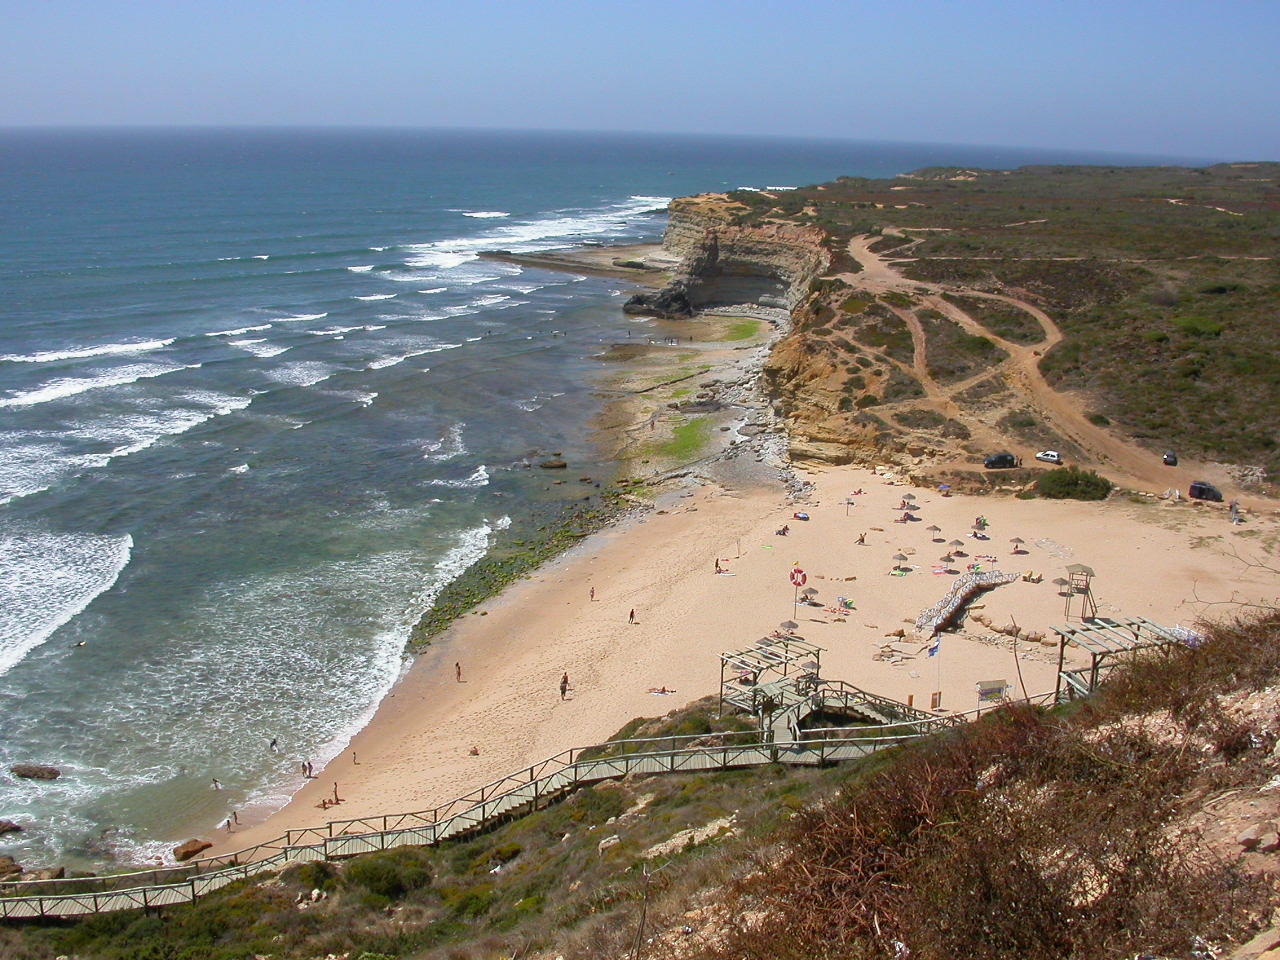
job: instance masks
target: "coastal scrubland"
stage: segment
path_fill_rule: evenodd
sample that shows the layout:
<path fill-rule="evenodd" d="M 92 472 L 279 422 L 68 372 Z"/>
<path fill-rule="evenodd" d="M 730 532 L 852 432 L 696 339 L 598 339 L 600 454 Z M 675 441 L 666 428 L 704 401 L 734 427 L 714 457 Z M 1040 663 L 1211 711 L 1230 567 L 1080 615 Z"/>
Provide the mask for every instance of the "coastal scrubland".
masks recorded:
<path fill-rule="evenodd" d="M 1280 296 L 1280 164 L 1242 163 L 1203 168 L 1031 167 L 1008 171 L 932 168 L 885 180 L 847 178 L 786 192 L 737 191 L 719 199 L 720 217 L 738 230 L 784 225 L 820 229 L 833 252 L 865 236 L 867 254 L 923 293 L 941 294 L 942 305 L 904 290 L 875 290 L 876 278 L 838 258 L 811 283 L 808 300 L 796 311 L 796 347 L 812 359 L 802 364 L 783 347 L 774 382 L 822 441 L 875 433 L 857 409 L 916 398 L 910 391 L 884 391 L 893 371 L 923 354 L 925 371 L 946 387 L 983 365 L 995 366 L 1009 344 L 1036 350 L 1035 362 L 1048 385 L 1077 399 L 1093 420 L 1152 450 L 1172 446 L 1192 455 L 1237 465 L 1236 475 L 1273 475 L 1280 466 L 1280 439 L 1268 413 L 1280 403 L 1280 382 L 1274 361 L 1280 342 L 1274 315 Z M 843 422 L 818 415 L 830 404 L 812 389 L 819 379 L 832 393 L 851 393 Z M 812 402 L 788 396 L 790 382 L 798 378 Z M 1054 329 L 1053 342 L 1027 305 L 1044 312 Z M 823 376 L 805 376 L 800 369 L 826 357 Z M 872 360 L 843 379 L 835 375 L 844 363 Z M 957 331 L 937 314 L 972 321 L 972 328 Z M 913 312 L 922 327 L 910 330 Z"/>

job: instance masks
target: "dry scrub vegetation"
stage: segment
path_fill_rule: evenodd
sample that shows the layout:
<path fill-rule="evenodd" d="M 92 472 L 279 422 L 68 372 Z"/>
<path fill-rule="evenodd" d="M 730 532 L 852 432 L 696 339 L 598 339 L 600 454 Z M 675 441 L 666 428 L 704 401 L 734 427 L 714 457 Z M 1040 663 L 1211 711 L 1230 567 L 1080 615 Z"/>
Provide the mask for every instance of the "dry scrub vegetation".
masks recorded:
<path fill-rule="evenodd" d="M 975 958 L 1042 958 L 1191 957 L 1197 948 L 1243 939 L 1275 899 L 1269 883 L 1205 841 L 1190 824 L 1206 797 L 1267 779 L 1274 771 L 1275 715 L 1269 729 L 1233 718 L 1231 698 L 1275 685 L 1280 676 L 1280 617 L 1222 628 L 1199 649 L 1148 658 L 1123 671 L 1090 703 L 1053 711 L 1013 707 L 904 751 L 874 771 L 859 771 L 832 802 L 804 812 L 773 842 L 758 849 L 695 954 L 705 960 L 850 957 Z"/>

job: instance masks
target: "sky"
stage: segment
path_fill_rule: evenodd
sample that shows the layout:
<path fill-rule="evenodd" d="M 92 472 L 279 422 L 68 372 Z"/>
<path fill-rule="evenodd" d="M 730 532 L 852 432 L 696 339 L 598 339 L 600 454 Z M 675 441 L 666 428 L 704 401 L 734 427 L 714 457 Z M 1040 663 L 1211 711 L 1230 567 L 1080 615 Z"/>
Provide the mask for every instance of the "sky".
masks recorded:
<path fill-rule="evenodd" d="M 251 0 L 0 0 L 0 126 L 161 125 L 381 126 L 704 132 L 1065 148 L 1239 159 L 1280 160 L 1280 0 L 1108 0 L 952 0 L 788 0 L 594 0 L 448 0 Z"/>

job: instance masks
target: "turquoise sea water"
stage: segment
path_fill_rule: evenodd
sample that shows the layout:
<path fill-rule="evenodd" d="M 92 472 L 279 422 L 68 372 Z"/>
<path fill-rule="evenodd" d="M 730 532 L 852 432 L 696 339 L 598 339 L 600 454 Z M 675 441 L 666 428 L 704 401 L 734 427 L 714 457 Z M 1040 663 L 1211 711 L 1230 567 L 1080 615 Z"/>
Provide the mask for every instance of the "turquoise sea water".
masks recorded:
<path fill-rule="evenodd" d="M 0 840 L 0 850 L 28 864 L 135 859 L 166 851 L 190 824 L 216 824 L 230 811 L 277 807 L 298 783 L 302 758 L 320 763 L 339 752 L 399 674 L 407 632 L 443 585 L 477 559 L 502 529 L 556 495 L 520 462 L 532 451 L 561 451 L 577 469 L 608 476 L 587 440 L 597 353 L 637 324 L 621 314 L 619 283 L 477 260 L 476 251 L 657 240 L 668 197 L 740 186 L 794 186 L 845 174 L 890 175 L 933 163 L 1006 167 L 1033 162 L 1124 161 L 1037 151 L 728 138 L 408 131 L 0 131 L 0 593 L 0 772 L 19 761 L 57 764 L 65 775 L 52 783 L 0 778 L 0 814 L 29 826 Z"/>

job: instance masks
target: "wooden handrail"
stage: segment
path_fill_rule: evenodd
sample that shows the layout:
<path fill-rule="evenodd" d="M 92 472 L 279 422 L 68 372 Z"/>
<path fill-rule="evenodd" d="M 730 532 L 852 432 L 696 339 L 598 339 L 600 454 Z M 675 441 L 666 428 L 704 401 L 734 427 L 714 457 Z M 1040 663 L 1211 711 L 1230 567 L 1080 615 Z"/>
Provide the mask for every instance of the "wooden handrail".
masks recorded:
<path fill-rule="evenodd" d="M 585 784 L 621 776 L 652 761 L 651 773 L 763 765 L 770 763 L 808 763 L 860 758 L 876 751 L 920 739 L 939 726 L 949 726 L 968 716 L 979 716 L 995 707 L 942 717 L 932 717 L 866 728 L 868 736 L 849 737 L 847 727 L 806 731 L 812 739 L 772 742 L 762 739 L 758 730 L 615 741 L 565 750 L 436 807 L 421 811 L 335 821 L 322 826 L 291 831 L 279 837 L 240 851 L 175 866 L 89 878 L 0 882 L 0 917 L 67 916 L 109 912 L 156 904 L 158 894 L 172 895 L 163 902 L 189 902 L 225 884 L 294 862 L 330 858 L 329 845 L 342 847 L 335 857 L 367 851 L 349 848 L 363 845 L 373 849 L 409 844 L 386 843 L 405 834 L 430 828 L 434 842 L 467 830 L 445 829 L 466 821 L 473 830 Z M 583 759 L 583 753 L 636 744 L 666 744 L 666 749 L 598 755 Z M 562 786 L 549 792 L 538 788 L 567 771 L 569 775 Z M 381 822 L 381 828 L 349 833 L 349 828 Z M 502 810 L 502 800 L 518 800 L 514 806 Z M 857 749 L 847 757 L 836 756 L 837 751 Z M 1050 699 L 1054 694 L 1042 694 L 1028 702 Z"/>

